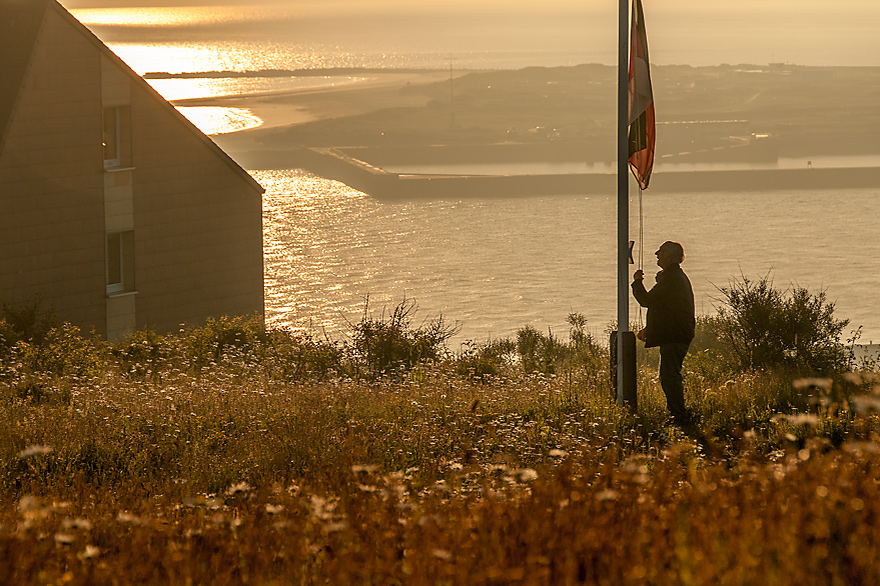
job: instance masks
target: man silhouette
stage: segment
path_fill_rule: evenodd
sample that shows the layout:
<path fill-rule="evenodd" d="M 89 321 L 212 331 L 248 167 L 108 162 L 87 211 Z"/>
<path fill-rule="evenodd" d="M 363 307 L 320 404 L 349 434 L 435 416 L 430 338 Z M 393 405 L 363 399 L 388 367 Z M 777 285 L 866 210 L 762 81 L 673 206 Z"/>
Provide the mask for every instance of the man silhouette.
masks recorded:
<path fill-rule="evenodd" d="M 682 245 L 676 242 L 666 241 L 656 250 L 657 263 L 662 270 L 656 275 L 656 285 L 649 291 L 644 287 L 644 272 L 640 269 L 634 273 L 632 287 L 633 295 L 642 307 L 647 308 L 646 327 L 638 333 L 637 337 L 644 342 L 647 348 L 660 347 L 660 381 L 667 400 L 667 406 L 676 424 L 684 427 L 691 422 L 691 413 L 685 408 L 683 380 L 681 373 L 682 364 L 694 337 L 695 321 L 694 295 L 690 281 L 679 265 L 684 261 L 684 251 Z"/>

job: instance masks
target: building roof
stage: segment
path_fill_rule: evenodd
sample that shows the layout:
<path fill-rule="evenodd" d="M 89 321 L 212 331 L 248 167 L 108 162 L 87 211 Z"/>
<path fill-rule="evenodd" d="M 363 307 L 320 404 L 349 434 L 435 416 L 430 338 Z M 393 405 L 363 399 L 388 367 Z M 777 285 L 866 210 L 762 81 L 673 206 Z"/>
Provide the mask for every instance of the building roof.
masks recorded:
<path fill-rule="evenodd" d="M 0 85 L 0 145 L 4 142 L 8 125 L 12 118 L 19 93 L 26 75 L 32 53 L 44 19 L 46 10 L 50 0 L 0 0 L 0 73 L 4 82 Z"/>
<path fill-rule="evenodd" d="M 13 116 L 20 91 L 27 74 L 31 58 L 46 16 L 47 8 L 55 10 L 100 50 L 102 54 L 113 61 L 132 78 L 133 83 L 139 84 L 153 94 L 158 102 L 163 103 L 171 115 L 176 117 L 202 140 L 205 146 L 213 150 L 260 194 L 265 189 L 207 136 L 191 123 L 88 29 L 55 0 L 0 0 L 0 72 L 3 82 L 0 86 L 0 148 L 4 144 L 9 124 Z"/>

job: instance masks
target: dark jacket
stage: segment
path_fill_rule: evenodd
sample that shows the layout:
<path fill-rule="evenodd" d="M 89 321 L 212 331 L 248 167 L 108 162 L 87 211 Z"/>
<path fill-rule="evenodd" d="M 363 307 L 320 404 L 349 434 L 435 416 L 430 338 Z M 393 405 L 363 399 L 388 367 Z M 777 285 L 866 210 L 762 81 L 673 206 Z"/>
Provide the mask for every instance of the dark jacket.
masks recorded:
<path fill-rule="evenodd" d="M 650 291 L 646 290 L 642 281 L 638 280 L 631 283 L 634 296 L 640 305 L 647 308 L 645 335 L 646 339 L 646 347 L 653 347 L 671 343 L 690 343 L 694 337 L 695 321 L 695 311 L 694 296 L 690 280 L 677 264 L 660 271 L 656 276 L 656 284 Z"/>

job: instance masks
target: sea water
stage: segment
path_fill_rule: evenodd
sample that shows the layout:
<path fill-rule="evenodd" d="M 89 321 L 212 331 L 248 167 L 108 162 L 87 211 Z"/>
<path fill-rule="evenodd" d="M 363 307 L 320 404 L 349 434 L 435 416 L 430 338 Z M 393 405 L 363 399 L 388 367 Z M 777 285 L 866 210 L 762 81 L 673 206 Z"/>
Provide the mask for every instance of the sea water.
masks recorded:
<path fill-rule="evenodd" d="M 455 342 L 510 336 L 525 325 L 567 336 L 566 316 L 574 311 L 587 317 L 591 332 L 601 339 L 616 315 L 616 197 L 569 195 L 507 198 L 502 194 L 484 199 L 381 202 L 344 185 L 299 171 L 256 171 L 252 174 L 268 189 L 264 199 L 267 316 L 269 323 L 343 335 L 366 313 L 379 316 L 406 298 L 415 300 L 420 307 L 419 320 L 443 317 L 462 326 Z M 693 282 L 698 314 L 713 314 L 723 297 L 721 290 L 733 280 L 771 278 L 777 287 L 801 286 L 826 295 L 836 306 L 835 314 L 862 328 L 862 342 L 880 341 L 880 320 L 877 316 L 880 246 L 874 219 L 880 217 L 880 189 L 686 194 L 644 194 L 644 244 L 636 247 L 636 262 L 643 264 L 650 284 L 657 269 L 654 251 L 666 238 L 682 242 L 688 255 L 683 266 Z M 633 200 L 631 224 L 638 234 L 638 200 Z M 629 308 L 632 321 L 640 320 L 637 306 Z"/>

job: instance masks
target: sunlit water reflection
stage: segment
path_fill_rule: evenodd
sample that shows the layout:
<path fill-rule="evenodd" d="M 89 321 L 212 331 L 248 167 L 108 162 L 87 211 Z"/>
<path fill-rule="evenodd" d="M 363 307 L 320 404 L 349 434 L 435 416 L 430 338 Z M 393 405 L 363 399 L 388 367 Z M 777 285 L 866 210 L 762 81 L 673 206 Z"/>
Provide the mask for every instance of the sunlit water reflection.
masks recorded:
<path fill-rule="evenodd" d="M 264 203 L 267 318 L 270 324 L 309 328 L 339 336 L 363 315 L 367 295 L 373 311 L 391 308 L 406 296 L 417 300 L 421 319 L 442 315 L 462 325 L 457 341 L 508 336 L 526 324 L 565 335 L 568 312 L 583 312 L 597 337 L 616 316 L 616 200 L 610 197 L 561 196 L 383 203 L 338 183 L 295 171 L 260 171 L 252 173 L 267 189 Z M 872 219 L 880 216 L 880 190 L 836 191 L 646 195 L 644 267 L 650 276 L 656 271 L 653 252 L 664 239 L 681 240 L 688 254 L 684 267 L 693 280 L 699 313 L 712 313 L 718 289 L 734 277 L 759 278 L 770 273 L 777 285 L 799 284 L 814 290 L 826 289 L 829 300 L 837 302 L 837 315 L 864 327 L 862 342 L 880 341 L 880 323 L 876 312 L 880 275 L 875 271 L 880 245 Z M 631 306 L 632 320 L 639 319 L 638 309 Z"/>

